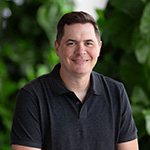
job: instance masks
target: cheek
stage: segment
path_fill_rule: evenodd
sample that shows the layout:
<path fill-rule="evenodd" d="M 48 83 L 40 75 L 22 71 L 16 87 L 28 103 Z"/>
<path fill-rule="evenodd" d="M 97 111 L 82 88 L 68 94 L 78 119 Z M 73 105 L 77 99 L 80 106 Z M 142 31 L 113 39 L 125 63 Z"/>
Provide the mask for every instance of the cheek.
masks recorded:
<path fill-rule="evenodd" d="M 63 60 L 64 59 L 68 58 L 72 56 L 72 51 L 66 48 L 61 48 L 63 49 L 59 49 L 57 53 L 57 56 Z"/>
<path fill-rule="evenodd" d="M 73 49 L 66 48 L 65 50 L 64 48 L 63 54 L 65 57 L 69 57 L 73 55 L 74 53 Z"/>
<path fill-rule="evenodd" d="M 100 55 L 100 49 L 99 49 L 95 52 L 98 54 L 96 54 L 98 58 Z"/>
<path fill-rule="evenodd" d="M 100 53 L 100 51 L 90 51 L 89 54 L 91 56 L 94 58 L 95 58 L 99 57 Z"/>

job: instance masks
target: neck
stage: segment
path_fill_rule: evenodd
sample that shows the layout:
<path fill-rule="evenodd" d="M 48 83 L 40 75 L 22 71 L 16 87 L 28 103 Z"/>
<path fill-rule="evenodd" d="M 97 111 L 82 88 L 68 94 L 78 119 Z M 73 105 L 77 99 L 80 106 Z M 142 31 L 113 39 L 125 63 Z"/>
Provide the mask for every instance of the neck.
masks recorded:
<path fill-rule="evenodd" d="M 69 90 L 74 92 L 81 102 L 83 102 L 89 88 L 90 84 L 90 74 L 88 75 L 81 75 L 73 76 L 64 74 L 60 68 L 60 75 L 65 85 Z"/>

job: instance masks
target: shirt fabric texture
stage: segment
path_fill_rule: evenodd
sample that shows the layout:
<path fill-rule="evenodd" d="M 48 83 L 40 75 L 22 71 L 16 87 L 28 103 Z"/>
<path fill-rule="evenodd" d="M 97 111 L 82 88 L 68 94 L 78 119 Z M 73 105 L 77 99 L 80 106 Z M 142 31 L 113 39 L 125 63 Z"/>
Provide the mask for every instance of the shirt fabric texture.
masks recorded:
<path fill-rule="evenodd" d="M 51 73 L 41 76 L 30 82 L 23 87 L 18 93 L 13 122 L 11 134 L 11 144 L 21 145 L 26 146 L 40 148 L 43 150 L 116 150 L 118 145 L 116 144 L 133 140 L 137 138 L 137 130 L 134 123 L 131 110 L 129 101 L 123 84 L 119 82 L 104 76 L 93 71 L 91 74 L 91 86 L 82 104 L 74 93 L 66 88 L 61 79 L 59 74 L 60 64 L 58 64 Z"/>

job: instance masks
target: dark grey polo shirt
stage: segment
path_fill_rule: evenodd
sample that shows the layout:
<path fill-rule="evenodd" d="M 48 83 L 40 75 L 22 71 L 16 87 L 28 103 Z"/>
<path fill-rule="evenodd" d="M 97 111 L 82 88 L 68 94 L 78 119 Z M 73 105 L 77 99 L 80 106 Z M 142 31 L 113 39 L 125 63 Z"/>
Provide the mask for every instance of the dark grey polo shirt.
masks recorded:
<path fill-rule="evenodd" d="M 91 86 L 85 99 L 82 104 L 77 97 L 73 92 L 68 90 L 64 85 L 59 75 L 60 64 L 58 64 L 51 73 L 37 78 L 26 85 L 21 89 L 18 95 L 16 105 L 14 116 L 12 129 L 11 134 L 11 144 L 15 144 L 27 146 L 40 148 L 44 150 L 116 150 L 118 143 L 129 141 L 137 138 L 137 131 L 132 117 L 131 110 L 128 98 L 126 92 L 122 83 L 113 80 L 109 78 L 94 72 L 92 72 L 91 77 Z"/>

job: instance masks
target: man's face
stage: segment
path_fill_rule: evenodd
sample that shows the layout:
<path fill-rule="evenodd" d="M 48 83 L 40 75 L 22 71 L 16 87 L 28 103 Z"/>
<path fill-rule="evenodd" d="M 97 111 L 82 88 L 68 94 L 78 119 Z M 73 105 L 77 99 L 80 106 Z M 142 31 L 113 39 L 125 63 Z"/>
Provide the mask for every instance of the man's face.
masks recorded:
<path fill-rule="evenodd" d="M 97 61 L 97 59 L 100 53 L 100 50 L 102 43 L 98 41 L 97 37 L 96 39 L 95 31 L 93 25 L 89 23 L 84 24 L 76 23 L 78 24 L 69 25 L 65 25 L 64 30 L 64 35 L 61 40 L 60 44 L 58 46 L 58 44 L 55 40 L 55 47 L 57 55 L 60 59 L 61 67 L 61 72 L 65 75 L 70 75 L 74 76 L 79 75 L 81 76 L 90 74 Z"/>

